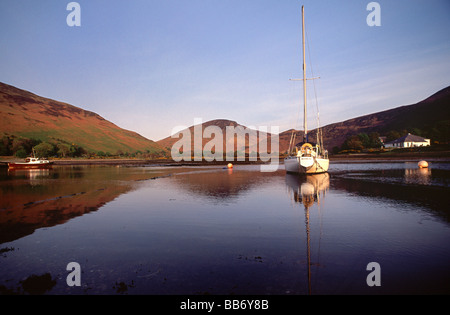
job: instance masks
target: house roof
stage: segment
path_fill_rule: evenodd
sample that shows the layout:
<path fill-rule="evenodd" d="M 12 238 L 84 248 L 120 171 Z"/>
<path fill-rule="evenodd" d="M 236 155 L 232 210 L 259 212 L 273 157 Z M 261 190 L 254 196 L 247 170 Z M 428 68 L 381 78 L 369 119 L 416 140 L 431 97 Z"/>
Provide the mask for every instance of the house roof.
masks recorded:
<path fill-rule="evenodd" d="M 426 139 L 422 137 L 408 133 L 408 134 L 395 140 L 391 141 L 385 144 L 403 143 L 406 142 L 426 142 Z"/>

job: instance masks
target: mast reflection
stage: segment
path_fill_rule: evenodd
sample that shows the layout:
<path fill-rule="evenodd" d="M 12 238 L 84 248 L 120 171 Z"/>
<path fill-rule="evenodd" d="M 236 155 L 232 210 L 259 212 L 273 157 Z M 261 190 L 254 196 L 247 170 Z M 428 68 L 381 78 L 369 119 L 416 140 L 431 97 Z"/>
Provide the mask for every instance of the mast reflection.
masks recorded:
<path fill-rule="evenodd" d="M 311 293 L 311 261 L 310 238 L 310 224 L 309 209 L 316 201 L 320 209 L 320 202 L 322 198 L 324 198 L 329 186 L 329 173 L 324 173 L 322 174 L 318 174 L 303 176 L 294 175 L 290 174 L 286 174 L 286 184 L 293 198 L 294 202 L 303 204 L 305 212 L 306 241 L 307 257 L 308 292 L 309 296 Z"/>

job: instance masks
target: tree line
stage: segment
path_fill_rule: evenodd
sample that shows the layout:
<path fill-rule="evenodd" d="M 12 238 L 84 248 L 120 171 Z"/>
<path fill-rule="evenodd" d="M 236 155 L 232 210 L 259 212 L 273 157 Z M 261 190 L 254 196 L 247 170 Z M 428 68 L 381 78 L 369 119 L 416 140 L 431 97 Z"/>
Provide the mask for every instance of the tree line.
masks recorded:
<path fill-rule="evenodd" d="M 448 144 L 450 140 L 450 121 L 440 121 L 430 128 L 418 129 L 420 128 L 413 128 L 409 131 L 405 129 L 399 130 L 391 130 L 385 133 L 384 144 L 402 137 L 409 133 L 429 139 L 431 139 L 431 144 Z M 368 133 L 361 133 L 347 137 L 343 144 L 339 148 L 339 146 L 334 147 L 332 151 L 334 154 L 341 153 L 359 151 L 370 149 L 378 149 L 382 148 L 383 144 L 380 139 L 380 134 L 377 132 Z"/>
<path fill-rule="evenodd" d="M 24 158 L 33 154 L 33 150 L 37 157 L 80 157 L 87 153 L 82 147 L 75 144 L 59 140 L 55 143 L 46 142 L 38 139 L 28 138 L 11 135 L 4 135 L 0 141 L 0 156 L 14 156 L 20 158 Z"/>
<path fill-rule="evenodd" d="M 365 133 L 360 133 L 356 135 L 352 135 L 348 137 L 340 147 L 338 146 L 334 147 L 332 151 L 335 154 L 342 152 L 360 151 L 365 149 L 380 148 L 382 144 L 379 133 L 377 132 L 373 132 L 369 134 Z"/>
<path fill-rule="evenodd" d="M 61 139 L 57 139 L 53 142 L 43 141 L 38 139 L 28 138 L 11 135 L 4 135 L 0 140 L 0 156 L 14 156 L 20 158 L 25 158 L 33 154 L 33 149 L 36 157 L 45 158 L 55 157 L 64 158 L 80 157 L 91 158 L 106 158 L 113 157 L 136 158 L 151 159 L 166 155 L 165 152 L 153 152 L 149 150 L 130 152 L 124 152 L 120 149 L 113 153 L 101 151 L 94 152 L 85 150 L 84 148 L 74 143 L 69 143 Z"/>

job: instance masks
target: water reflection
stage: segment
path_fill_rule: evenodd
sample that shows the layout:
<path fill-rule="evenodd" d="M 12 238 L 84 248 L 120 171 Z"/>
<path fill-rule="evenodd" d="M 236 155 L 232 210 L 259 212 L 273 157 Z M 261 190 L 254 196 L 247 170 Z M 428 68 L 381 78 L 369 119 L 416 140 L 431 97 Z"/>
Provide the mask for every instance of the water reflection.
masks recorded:
<path fill-rule="evenodd" d="M 174 184 L 181 189 L 197 196 L 202 197 L 215 202 L 231 202 L 255 187 L 270 183 L 278 176 L 284 175 L 284 171 L 280 171 L 271 173 L 255 171 L 256 168 L 247 168 L 243 167 L 232 169 L 213 168 L 204 170 L 193 169 L 187 172 L 178 172 L 174 178 Z"/>
<path fill-rule="evenodd" d="M 112 294 L 116 293 L 143 294 L 343 294 L 423 292 L 448 292 L 448 223 L 443 220 L 421 220 L 430 217 L 424 211 L 445 212 L 448 205 L 448 170 L 429 169 L 426 174 L 416 169 L 388 169 L 378 163 L 379 168 L 366 170 L 361 167 L 343 172 L 301 177 L 283 172 L 261 173 L 258 168 L 238 167 L 227 169 L 216 167 L 117 167 L 64 167 L 37 174 L 4 172 L 0 174 L 0 245 L 0 291 L 7 294 L 28 293 L 29 283 L 38 282 L 42 293 L 51 294 Z M 67 286 L 62 272 L 69 261 L 81 262 L 83 270 L 83 285 L 77 292 Z M 377 260 L 383 267 L 383 286 L 376 291 L 366 285 L 366 264 Z M 422 201 L 433 206 L 417 207 Z M 52 228 L 36 229 L 56 225 Z M 83 215 L 95 211 L 93 215 Z"/>
<path fill-rule="evenodd" d="M 376 201 L 387 202 L 395 204 L 402 204 L 422 207 L 426 211 L 431 211 L 443 218 L 450 223 L 450 214 L 448 206 L 449 196 L 448 192 L 450 174 L 450 170 L 428 168 L 424 169 L 414 168 L 385 169 L 380 165 L 381 169 L 375 170 L 360 170 L 349 172 L 333 174 L 332 189 L 343 191 L 363 197 L 368 197 Z"/>
<path fill-rule="evenodd" d="M 307 209 L 316 202 L 320 205 L 320 200 L 325 197 L 330 185 L 330 177 L 328 173 L 322 174 L 317 174 L 305 176 L 301 176 L 290 174 L 286 174 L 286 184 L 292 192 L 294 201 L 302 203 L 305 207 Z"/>
<path fill-rule="evenodd" d="M 305 211 L 306 246 L 308 286 L 308 294 L 311 294 L 311 260 L 310 227 L 310 208 L 314 203 L 318 204 L 320 211 L 320 202 L 325 196 L 329 188 L 329 176 L 328 172 L 323 174 L 317 174 L 305 176 L 291 175 L 293 174 L 286 174 L 286 184 L 289 189 L 295 202 L 303 204 Z"/>
<path fill-rule="evenodd" d="M 431 183 L 431 169 L 429 168 L 419 168 L 415 169 L 405 169 L 404 175 L 405 181 L 406 183 L 411 184 L 430 185 Z"/>
<path fill-rule="evenodd" d="M 51 170 L 18 170 L 5 172 L 0 179 L 0 243 L 12 241 L 33 233 L 36 229 L 53 226 L 64 223 L 71 219 L 95 211 L 120 196 L 136 188 L 136 182 L 150 178 L 150 173 L 137 170 L 131 172 L 127 169 L 121 168 L 79 167 L 57 167 Z"/>
<path fill-rule="evenodd" d="M 25 178 L 29 179 L 31 184 L 32 184 L 37 181 L 36 180 L 48 177 L 50 173 L 50 169 L 20 169 L 14 170 L 8 170 L 8 174 L 17 178 Z"/>

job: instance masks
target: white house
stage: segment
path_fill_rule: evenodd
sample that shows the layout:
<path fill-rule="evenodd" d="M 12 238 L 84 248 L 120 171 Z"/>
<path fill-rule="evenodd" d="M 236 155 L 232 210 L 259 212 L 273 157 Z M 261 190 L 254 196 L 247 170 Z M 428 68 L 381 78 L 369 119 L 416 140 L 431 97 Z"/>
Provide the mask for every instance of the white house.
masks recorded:
<path fill-rule="evenodd" d="M 386 143 L 383 145 L 387 148 L 398 148 L 415 147 L 426 146 L 430 146 L 430 139 L 425 139 L 425 138 L 408 133 L 407 135 L 397 139 Z"/>

